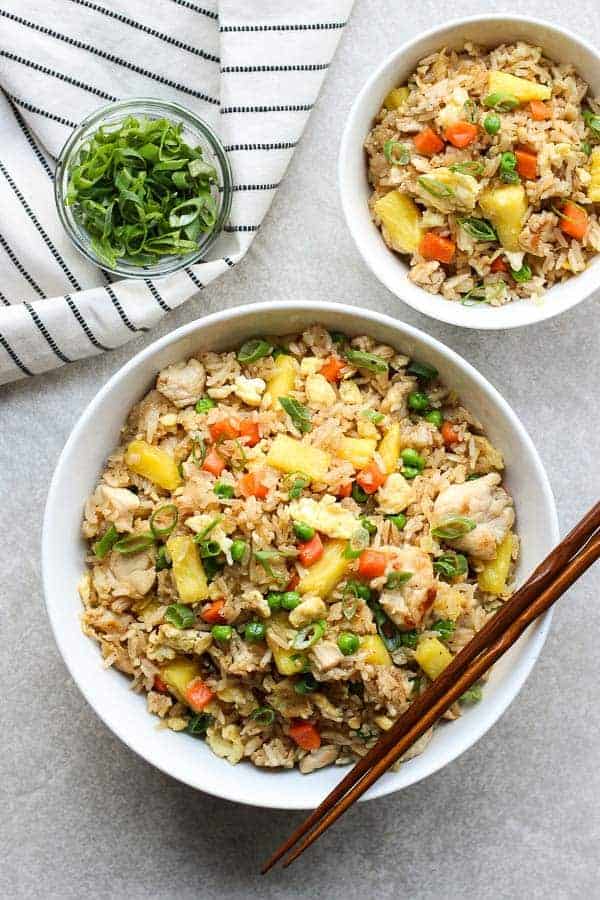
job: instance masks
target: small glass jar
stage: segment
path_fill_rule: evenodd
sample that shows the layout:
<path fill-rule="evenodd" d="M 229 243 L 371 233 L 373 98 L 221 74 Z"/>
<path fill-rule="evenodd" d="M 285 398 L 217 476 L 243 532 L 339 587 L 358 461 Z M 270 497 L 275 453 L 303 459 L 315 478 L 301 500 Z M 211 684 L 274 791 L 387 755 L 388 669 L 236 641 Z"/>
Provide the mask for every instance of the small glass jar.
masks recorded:
<path fill-rule="evenodd" d="M 138 98 L 115 102 L 96 111 L 84 119 L 67 140 L 61 151 L 57 165 L 55 179 L 55 199 L 58 216 L 67 233 L 77 249 L 92 263 L 113 274 L 133 278 L 147 279 L 168 275 L 204 259 L 209 249 L 217 239 L 228 219 L 232 200 L 232 176 L 230 164 L 224 147 L 212 128 L 194 113 L 177 103 L 147 98 Z M 74 215 L 73 207 L 66 204 L 70 168 L 77 163 L 81 148 L 101 126 L 108 127 L 116 125 L 129 116 L 157 119 L 164 118 L 183 126 L 182 137 L 189 145 L 202 147 L 204 161 L 214 166 L 217 172 L 217 181 L 213 193 L 217 206 L 217 217 L 213 230 L 199 237 L 197 250 L 184 256 L 173 255 L 160 257 L 155 264 L 143 266 L 133 264 L 124 259 L 118 259 L 115 267 L 109 267 L 94 250 L 90 236 Z"/>

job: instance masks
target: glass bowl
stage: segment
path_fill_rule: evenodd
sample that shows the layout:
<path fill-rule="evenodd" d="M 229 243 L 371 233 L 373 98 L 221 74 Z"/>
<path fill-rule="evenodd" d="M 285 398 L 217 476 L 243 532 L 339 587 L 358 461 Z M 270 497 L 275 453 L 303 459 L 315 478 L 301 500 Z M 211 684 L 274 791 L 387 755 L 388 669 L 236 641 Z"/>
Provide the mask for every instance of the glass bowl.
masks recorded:
<path fill-rule="evenodd" d="M 177 103 L 147 98 L 135 98 L 116 102 L 95 111 L 83 120 L 67 140 L 61 151 L 57 164 L 55 180 L 55 199 L 58 216 L 68 235 L 77 249 L 93 264 L 111 273 L 132 278 L 148 279 L 168 275 L 204 259 L 226 224 L 230 212 L 232 197 L 232 176 L 230 164 L 225 150 L 220 140 L 209 125 L 194 113 Z M 116 125 L 129 116 L 134 116 L 152 119 L 165 118 L 183 126 L 182 137 L 193 146 L 200 146 L 206 161 L 216 168 L 218 181 L 213 193 L 217 206 L 217 217 L 213 231 L 199 237 L 197 250 L 184 256 L 172 255 L 162 257 L 153 265 L 139 266 L 119 257 L 114 267 L 108 266 L 94 250 L 90 236 L 84 227 L 77 221 L 72 207 L 66 205 L 70 167 L 77 162 L 82 146 L 100 126 L 108 127 Z"/>

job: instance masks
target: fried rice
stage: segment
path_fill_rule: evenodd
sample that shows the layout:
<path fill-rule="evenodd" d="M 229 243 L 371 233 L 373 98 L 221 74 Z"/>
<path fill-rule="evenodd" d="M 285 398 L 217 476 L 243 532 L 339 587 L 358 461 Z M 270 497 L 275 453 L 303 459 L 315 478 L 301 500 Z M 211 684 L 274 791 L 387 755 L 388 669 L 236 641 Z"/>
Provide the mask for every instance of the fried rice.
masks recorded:
<path fill-rule="evenodd" d="M 154 388 L 131 411 L 84 513 L 83 534 L 89 546 L 80 589 L 83 632 L 97 641 L 105 664 L 123 672 L 163 727 L 186 733 L 180 739 L 204 738 L 214 753 L 234 764 L 245 758 L 260 767 L 298 767 L 305 774 L 328 764 L 347 764 L 365 753 L 508 596 L 518 548 L 512 499 L 502 484 L 503 456 L 433 367 L 363 335 L 350 339 L 315 326 L 299 335 L 251 340 L 236 352 L 206 352 L 161 370 Z M 445 715 L 452 720 L 481 695 L 477 686 Z M 429 740 L 430 732 L 411 752 L 420 752 Z"/>
<path fill-rule="evenodd" d="M 460 52 L 443 49 L 422 60 L 406 83 L 388 94 L 366 141 L 371 213 L 388 246 L 408 259 L 410 279 L 425 290 L 468 305 L 483 303 L 498 306 L 518 298 L 539 298 L 549 287 L 583 271 L 600 248 L 600 229 L 597 204 L 600 200 L 600 104 L 571 65 L 558 64 L 545 57 L 541 48 L 520 41 L 487 51 L 468 42 Z"/>

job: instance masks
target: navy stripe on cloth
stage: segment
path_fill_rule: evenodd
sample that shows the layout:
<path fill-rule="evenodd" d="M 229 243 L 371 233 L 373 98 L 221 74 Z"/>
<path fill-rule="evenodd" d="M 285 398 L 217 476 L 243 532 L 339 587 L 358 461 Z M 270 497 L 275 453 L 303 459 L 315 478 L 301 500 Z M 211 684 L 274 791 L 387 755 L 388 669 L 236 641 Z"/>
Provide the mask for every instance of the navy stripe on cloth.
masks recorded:
<path fill-rule="evenodd" d="M 228 32 L 260 32 L 275 31 L 279 32 L 300 31 L 323 30 L 333 30 L 342 29 L 348 22 L 334 22 L 332 23 L 289 24 L 271 25 L 229 25 L 221 26 L 219 30 L 223 33 Z"/>
<path fill-rule="evenodd" d="M 257 73 L 280 72 L 296 72 L 319 71 L 325 70 L 329 67 L 329 63 L 321 64 L 276 65 L 236 66 L 225 66 L 220 69 L 221 73 Z"/>
<path fill-rule="evenodd" d="M 15 62 L 62 81 L 87 92 L 106 100 L 113 102 L 119 99 L 116 95 L 112 95 L 93 86 L 73 78 L 58 71 L 7 51 L 0 50 L 0 55 Z"/>
<path fill-rule="evenodd" d="M 28 302 L 23 302 L 23 305 L 30 315 L 34 323 L 54 353 L 62 362 L 67 363 L 72 361 L 62 352 L 37 314 L 34 308 Z"/>
<path fill-rule="evenodd" d="M 153 283 L 149 280 L 144 280 L 144 282 L 148 288 L 150 292 L 160 307 L 165 311 L 171 311 L 171 308 L 163 299 Z"/>
<path fill-rule="evenodd" d="M 199 14 L 218 21 L 218 14 L 211 10 L 204 8 L 195 6 L 190 0 L 172 0 L 170 1 Z"/>
<path fill-rule="evenodd" d="M 237 144 L 225 145 L 224 149 L 228 152 L 241 151 L 285 150 L 296 148 L 298 141 L 292 142 L 259 143 L 245 144 Z"/>
<path fill-rule="evenodd" d="M 111 300 L 121 319 L 127 328 L 134 333 L 143 332 L 147 332 L 149 329 L 145 327 L 139 327 L 134 325 L 126 314 L 117 296 L 112 289 L 109 283 L 104 289 Z"/>
<path fill-rule="evenodd" d="M 46 296 L 33 277 L 29 274 L 12 249 L 2 234 L 0 232 L 0 244 L 3 248 L 13 264 L 22 276 L 38 294 L 42 299 Z"/>
<path fill-rule="evenodd" d="M 20 113 L 16 105 L 12 100 L 9 95 L 4 92 L 18 125 L 45 172 L 52 181 L 54 180 L 54 174 L 27 125 Z"/>
<path fill-rule="evenodd" d="M 22 99 L 8 92 L 5 92 L 7 97 L 19 106 L 20 106 L 29 111 L 57 122 L 65 126 L 73 129 L 77 127 L 78 123 L 72 121 L 53 113 L 35 106 L 29 102 Z"/>
<path fill-rule="evenodd" d="M 92 331 L 85 319 L 69 295 L 65 295 L 64 299 L 79 325 L 92 345 L 98 349 L 104 351 L 111 349 L 98 341 Z"/>
<path fill-rule="evenodd" d="M 0 333 L 0 344 L 5 350 L 17 367 L 27 376 L 33 376 L 34 373 L 23 363 L 17 354 L 10 345 L 2 333 Z"/>
<path fill-rule="evenodd" d="M 204 284 L 197 277 L 190 268 L 186 268 L 185 271 L 188 276 L 192 282 L 196 287 L 200 289 L 204 289 Z"/>

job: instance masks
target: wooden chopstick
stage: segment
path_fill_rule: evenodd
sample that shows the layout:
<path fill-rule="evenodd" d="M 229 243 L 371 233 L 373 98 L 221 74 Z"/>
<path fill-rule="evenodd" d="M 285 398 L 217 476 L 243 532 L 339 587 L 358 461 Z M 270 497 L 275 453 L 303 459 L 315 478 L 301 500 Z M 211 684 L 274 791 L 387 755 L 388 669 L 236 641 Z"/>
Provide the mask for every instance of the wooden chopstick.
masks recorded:
<path fill-rule="evenodd" d="M 436 703 L 444 696 L 478 656 L 494 642 L 499 640 L 516 619 L 557 577 L 576 553 L 580 550 L 600 526 L 600 505 L 599 501 L 536 569 L 527 581 L 456 656 L 446 669 L 380 739 L 377 743 L 348 773 L 318 807 L 269 859 L 262 870 L 263 875 L 327 814 L 378 762 L 403 739 L 428 711 Z"/>

